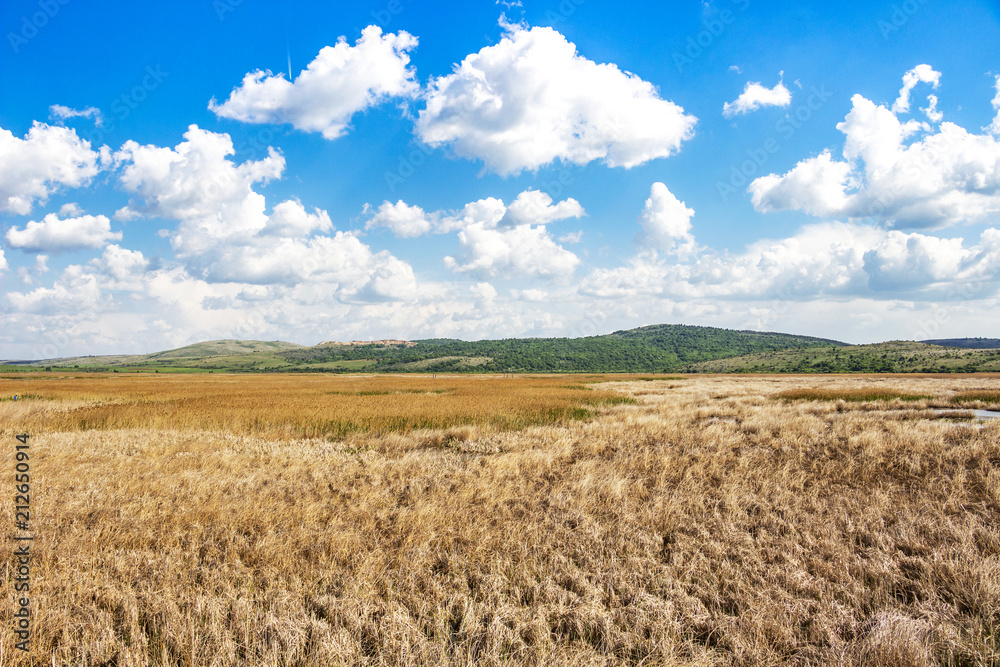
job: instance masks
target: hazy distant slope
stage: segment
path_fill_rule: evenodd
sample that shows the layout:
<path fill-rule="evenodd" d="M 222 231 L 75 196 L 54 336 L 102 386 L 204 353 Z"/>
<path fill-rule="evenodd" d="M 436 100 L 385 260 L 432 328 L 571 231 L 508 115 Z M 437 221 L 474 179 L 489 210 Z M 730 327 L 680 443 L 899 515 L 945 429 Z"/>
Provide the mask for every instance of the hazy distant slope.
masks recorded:
<path fill-rule="evenodd" d="M 201 342 L 175 349 L 149 354 L 84 356 L 32 361 L 5 362 L 15 367 L 48 367 L 68 369 L 97 370 L 135 368 L 238 368 L 253 365 L 273 357 L 275 353 L 305 347 L 297 344 L 279 341 L 247 341 L 229 339 Z"/>
<path fill-rule="evenodd" d="M 951 339 L 936 339 L 921 341 L 923 343 L 940 346 L 953 347 L 971 349 L 993 349 L 1000 348 L 1000 339 L 994 338 L 953 338 Z"/>
<path fill-rule="evenodd" d="M 232 339 L 224 339 L 197 343 L 179 348 L 146 355 L 146 360 L 171 360 L 184 358 L 193 359 L 240 354 L 250 354 L 264 352 L 281 352 L 286 350 L 302 348 L 306 346 L 293 343 L 278 341 L 247 341 Z"/>

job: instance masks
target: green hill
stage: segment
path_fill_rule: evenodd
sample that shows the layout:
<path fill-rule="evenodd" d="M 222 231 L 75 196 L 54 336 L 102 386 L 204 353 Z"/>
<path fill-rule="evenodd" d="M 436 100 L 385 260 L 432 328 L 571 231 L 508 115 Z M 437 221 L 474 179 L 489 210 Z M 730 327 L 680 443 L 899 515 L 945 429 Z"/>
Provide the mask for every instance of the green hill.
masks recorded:
<path fill-rule="evenodd" d="M 328 342 L 311 347 L 278 341 L 217 340 L 146 355 L 91 356 L 29 362 L 8 362 L 4 370 L 39 370 L 135 372 L 366 372 L 403 373 L 522 372 L 725 373 L 947 372 L 1000 371 L 1000 350 L 985 346 L 986 339 L 954 339 L 924 342 L 900 341 L 854 346 L 831 340 L 787 334 L 680 325 L 656 325 L 581 338 L 518 338 L 476 341 L 438 339 L 342 343 Z M 943 342 L 968 343 L 960 347 L 944 347 Z"/>
<path fill-rule="evenodd" d="M 418 340 L 414 346 L 386 346 L 366 345 L 304 348 L 280 353 L 290 362 L 306 366 L 366 360 L 371 364 L 366 370 L 381 372 L 456 372 L 473 370 L 479 372 L 651 372 L 670 371 L 690 362 L 757 352 L 823 344 L 839 346 L 840 342 L 802 336 L 679 325 L 655 325 L 606 335 L 581 338 L 525 338 L 468 342 L 451 339 Z"/>
<path fill-rule="evenodd" d="M 146 355 L 146 360 L 200 359 L 217 356 L 227 356 L 259 353 L 278 352 L 305 347 L 297 344 L 279 341 L 246 341 L 231 339 L 224 339 L 215 341 L 201 342 L 175 349 Z"/>
<path fill-rule="evenodd" d="M 930 344 L 908 341 L 893 341 L 884 343 L 840 347 L 826 346 L 792 349 L 705 361 L 685 366 L 681 371 L 699 373 L 776 373 L 887 372 L 902 373 L 925 372 L 1000 372 L 1000 350 L 948 348 Z"/>
<path fill-rule="evenodd" d="M 749 354 L 822 345 L 837 347 L 845 344 L 826 339 L 767 332 L 743 331 L 683 325 L 654 325 L 605 335 L 580 338 L 527 338 L 475 341 L 432 339 L 396 343 L 391 341 L 346 344 L 326 343 L 311 347 L 279 342 L 225 340 L 205 342 L 147 355 L 86 357 L 18 363 L 22 367 L 75 370 L 224 372 L 293 371 L 437 372 L 668 372 L 696 362 Z"/>

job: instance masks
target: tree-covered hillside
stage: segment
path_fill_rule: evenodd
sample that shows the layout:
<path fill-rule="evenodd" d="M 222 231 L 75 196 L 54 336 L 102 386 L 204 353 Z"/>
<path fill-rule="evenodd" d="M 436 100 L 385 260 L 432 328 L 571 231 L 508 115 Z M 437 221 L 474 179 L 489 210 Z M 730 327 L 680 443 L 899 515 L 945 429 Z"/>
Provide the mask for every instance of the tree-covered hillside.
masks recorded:
<path fill-rule="evenodd" d="M 491 340 L 470 342 L 451 339 L 418 340 L 413 347 L 372 345 L 352 346 L 324 346 L 286 351 L 279 354 L 292 363 L 307 365 L 343 361 L 371 360 L 372 370 L 386 372 L 429 371 L 526 372 L 648 372 L 669 371 L 693 362 L 767 351 L 822 345 L 843 345 L 836 341 L 785 334 L 730 330 L 680 325 L 657 325 L 599 336 L 580 338 L 536 338 Z"/>
<path fill-rule="evenodd" d="M 692 363 L 741 355 L 824 345 L 836 347 L 844 344 L 835 341 L 778 333 L 743 331 L 681 325 L 658 325 L 582 338 L 530 338 L 472 341 L 432 339 L 401 343 L 388 341 L 365 344 L 326 343 L 310 347 L 272 341 L 213 341 L 186 346 L 177 350 L 124 357 L 85 357 L 19 363 L 7 368 L 42 368 L 84 370 L 228 371 L 251 372 L 653 372 L 672 371 Z"/>

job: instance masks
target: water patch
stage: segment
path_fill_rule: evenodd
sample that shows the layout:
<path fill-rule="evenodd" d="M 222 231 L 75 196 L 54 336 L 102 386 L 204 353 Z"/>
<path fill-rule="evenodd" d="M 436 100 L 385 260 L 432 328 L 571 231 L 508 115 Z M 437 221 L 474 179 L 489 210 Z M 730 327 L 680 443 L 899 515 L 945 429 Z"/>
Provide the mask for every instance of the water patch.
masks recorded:
<path fill-rule="evenodd" d="M 976 421 L 983 420 L 988 420 L 1000 418 L 1000 411 L 983 410 L 981 409 L 968 410 L 942 409 L 938 408 L 932 410 L 937 414 L 953 414 L 957 412 L 962 413 L 967 413 L 971 412 L 973 416 L 972 419 Z"/>

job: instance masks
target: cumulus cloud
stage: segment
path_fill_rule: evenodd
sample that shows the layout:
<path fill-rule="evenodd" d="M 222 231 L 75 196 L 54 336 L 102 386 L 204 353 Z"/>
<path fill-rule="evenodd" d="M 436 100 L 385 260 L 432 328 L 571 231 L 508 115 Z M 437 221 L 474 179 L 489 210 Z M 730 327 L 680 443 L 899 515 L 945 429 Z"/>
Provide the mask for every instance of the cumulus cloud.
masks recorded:
<path fill-rule="evenodd" d="M 496 227 L 503 219 L 507 211 L 507 207 L 501 199 L 493 197 L 488 197 L 465 205 L 461 210 L 453 212 L 438 212 L 437 230 L 444 233 L 460 230 L 475 224 L 481 224 L 484 228 L 491 229 Z"/>
<path fill-rule="evenodd" d="M 641 244 L 651 242 L 661 249 L 669 251 L 675 250 L 683 246 L 691 246 L 694 240 L 691 234 L 691 219 L 695 212 L 681 201 L 661 182 L 656 182 L 651 186 L 650 195 L 638 220 L 642 231 L 636 237 L 636 241 Z"/>
<path fill-rule="evenodd" d="M 550 195 L 542 191 L 529 189 L 520 193 L 508 207 L 500 223 L 509 225 L 528 224 L 535 224 L 542 225 L 570 218 L 579 218 L 586 214 L 583 208 L 574 198 L 568 198 L 554 205 Z"/>
<path fill-rule="evenodd" d="M 290 200 L 286 200 L 274 206 L 265 226 L 264 232 L 270 235 L 288 237 L 304 237 L 317 232 L 329 232 L 334 228 L 327 211 L 315 207 L 312 213 L 307 212 L 301 202 Z"/>
<path fill-rule="evenodd" d="M 0 272 L 7 270 L 9 265 L 5 257 L 3 249 L 0 249 Z"/>
<path fill-rule="evenodd" d="M 563 277 L 572 273 L 580 259 L 554 241 L 545 224 L 585 215 L 584 208 L 572 197 L 555 204 L 548 193 L 530 189 L 522 192 L 508 206 L 500 199 L 491 197 L 468 203 L 461 209 L 426 212 L 420 207 L 400 200 L 394 204 L 385 200 L 376 210 L 366 204 L 365 211 L 373 214 L 366 224 L 367 228 L 383 227 L 392 230 L 397 237 L 410 238 L 431 232 L 436 233 L 456 232 L 464 257 L 460 259 L 450 256 L 444 259 L 445 266 L 458 273 L 470 273 L 482 276 L 525 277 Z"/>
<path fill-rule="evenodd" d="M 421 207 L 399 200 L 394 204 L 385 200 L 376 210 L 367 204 L 364 211 L 373 215 L 366 223 L 366 228 L 387 227 L 398 237 L 411 238 L 431 232 L 446 233 L 465 229 L 474 224 L 480 224 L 485 229 L 493 229 L 498 226 L 511 227 L 522 225 L 543 225 L 562 220 L 583 217 L 586 213 L 580 203 L 571 197 L 554 204 L 550 194 L 537 190 L 529 189 L 520 193 L 509 206 L 500 199 L 491 197 L 468 203 L 460 210 L 425 212 Z"/>
<path fill-rule="evenodd" d="M 851 175 L 851 165 L 845 162 L 835 161 L 829 151 L 825 151 L 818 156 L 801 161 L 792 170 L 781 176 L 771 174 L 754 180 L 748 188 L 753 205 L 758 211 L 765 212 L 780 210 L 801 210 L 816 216 L 837 215 L 845 210 L 849 201 L 845 190 Z"/>
<path fill-rule="evenodd" d="M 237 165 L 226 158 L 235 152 L 229 135 L 210 132 L 191 125 L 184 135 L 184 141 L 173 148 L 127 142 L 115 156 L 116 161 L 125 165 L 120 177 L 123 189 L 137 196 L 119 214 L 126 219 L 142 216 L 178 220 L 181 225 L 170 241 L 181 256 L 202 253 L 221 242 L 239 242 L 265 228 L 268 223 L 263 195 L 253 191 L 254 184 L 279 178 L 285 168 L 284 158 L 271 148 L 266 158 Z"/>
<path fill-rule="evenodd" d="M 96 276 L 79 265 L 70 265 L 54 283 L 52 287 L 39 287 L 29 292 L 8 292 L 7 297 L 14 310 L 22 312 L 43 315 L 88 311 L 92 312 L 100 305 L 110 300 L 102 291 Z"/>
<path fill-rule="evenodd" d="M 759 82 L 748 82 L 743 91 L 735 101 L 723 103 L 723 116 L 727 118 L 748 113 L 769 106 L 788 107 L 791 102 L 791 93 L 784 85 L 782 80 L 773 87 L 768 89 Z"/>
<path fill-rule="evenodd" d="M 916 286 L 929 284 L 956 277 L 965 261 L 974 253 L 965 249 L 961 238 L 946 239 L 918 234 L 907 234 L 892 230 L 883 241 L 864 254 L 864 270 L 868 274 L 870 286 L 875 289 L 888 290 L 909 289 Z"/>
<path fill-rule="evenodd" d="M 802 161 L 784 175 L 771 174 L 754 180 L 747 189 L 758 211 L 799 210 L 820 217 L 870 218 L 893 227 L 936 228 L 957 224 L 989 221 L 1000 212 L 1000 140 L 989 133 L 974 134 L 951 122 L 942 122 L 936 129 L 914 119 L 903 123 L 893 111 L 855 94 L 852 99 L 852 109 L 837 127 L 845 136 L 842 161 L 835 159 L 829 151 Z"/>
<path fill-rule="evenodd" d="M 574 44 L 552 28 L 503 24 L 507 32 L 500 42 L 467 56 L 450 74 L 430 80 L 425 94 L 426 106 L 420 111 L 415 130 L 420 139 L 431 146 L 449 145 L 457 156 L 482 160 L 487 169 L 506 175 L 533 170 L 558 160 L 582 165 L 598 159 L 613 167 L 631 167 L 678 152 L 683 141 L 691 137 L 696 120 L 675 103 L 661 98 L 654 85 L 612 64 L 598 64 L 579 55 Z"/>
<path fill-rule="evenodd" d="M 100 109 L 93 107 L 87 107 L 81 110 L 74 109 L 63 105 L 56 104 L 49 106 L 50 118 L 62 120 L 73 118 L 91 118 L 98 127 L 102 126 L 103 122 L 103 117 Z"/>
<path fill-rule="evenodd" d="M 479 282 L 470 286 L 469 290 L 476 298 L 478 302 L 489 304 L 497 297 L 497 290 L 488 282 Z"/>
<path fill-rule="evenodd" d="M 256 184 L 281 177 L 285 160 L 272 149 L 265 159 L 236 164 L 229 159 L 234 152 L 230 135 L 209 132 L 192 125 L 176 147 L 141 146 L 129 141 L 114 157 L 123 167 L 120 179 L 125 190 L 137 196 L 121 212 L 126 218 L 154 216 L 178 221 L 178 227 L 169 234 L 177 258 L 191 271 L 210 283 L 236 283 L 291 286 L 308 283 L 328 296 L 344 301 L 410 299 L 416 294 L 415 276 L 409 265 L 385 251 L 375 252 L 357 238 L 356 233 L 334 231 L 328 212 L 316 208 L 310 214 L 299 201 L 287 200 L 276 204 L 268 215 L 265 197 L 254 190 Z"/>
<path fill-rule="evenodd" d="M 291 82 L 282 72 L 276 75 L 259 70 L 246 74 L 241 85 L 234 89 L 226 101 L 220 105 L 213 97 L 208 107 L 218 116 L 250 123 L 289 123 L 299 130 L 322 133 L 325 139 L 334 139 L 344 134 L 353 115 L 393 97 L 415 95 L 419 90 L 414 70 L 408 66 L 410 60 L 408 52 L 417 46 L 417 38 L 404 31 L 383 35 L 380 27 L 372 25 L 363 30 L 360 38 L 351 47 L 342 36 L 336 45 L 324 47 L 313 61 Z"/>
<path fill-rule="evenodd" d="M 963 238 L 944 238 L 877 228 L 857 223 L 833 222 L 807 225 L 788 238 L 756 240 L 739 253 L 702 250 L 678 261 L 647 251 L 638 254 L 622 266 L 594 270 L 580 282 L 580 293 L 607 299 L 645 297 L 696 302 L 701 299 L 777 299 L 789 303 L 804 299 L 847 297 L 885 299 L 891 294 L 903 292 L 912 297 L 923 295 L 925 299 L 947 294 L 957 286 L 974 282 L 987 292 L 1000 281 L 1000 231 L 991 228 L 984 231 L 977 244 L 968 246 Z"/>
<path fill-rule="evenodd" d="M 74 129 L 35 122 L 23 139 L 16 137 L 8 130 L 0 128 L 0 211 L 23 215 L 29 214 L 36 203 L 45 203 L 48 197 L 61 186 L 74 188 L 86 185 L 100 170 L 101 154 L 91 149 L 91 143 L 78 137 Z"/>
<path fill-rule="evenodd" d="M 403 238 L 410 238 L 422 235 L 430 232 L 434 225 L 422 208 L 418 206 L 411 206 L 400 200 L 393 204 L 385 200 L 366 223 L 366 228 L 381 227 L 388 228 L 395 236 Z"/>
<path fill-rule="evenodd" d="M 544 226 L 521 225 L 501 228 L 487 228 L 484 223 L 473 223 L 458 233 L 460 244 L 466 255 L 464 262 L 448 255 L 444 264 L 455 272 L 508 277 L 565 277 L 573 273 L 579 263 L 579 257 L 555 243 Z"/>
<path fill-rule="evenodd" d="M 106 247 L 100 256 L 91 260 L 84 268 L 89 272 L 94 275 L 100 288 L 104 290 L 119 290 L 140 293 L 144 291 L 146 287 L 151 263 L 140 250 L 131 250 L 112 243 Z"/>
<path fill-rule="evenodd" d="M 23 229 L 11 226 L 6 235 L 6 240 L 11 247 L 34 252 L 42 252 L 99 248 L 111 240 L 121 240 L 122 232 L 111 232 L 110 221 L 106 216 L 100 215 L 94 216 L 86 215 L 61 219 L 55 214 L 48 214 L 40 221 L 29 221 Z"/>
<path fill-rule="evenodd" d="M 58 212 L 59 216 L 64 217 L 78 217 L 84 215 L 83 209 L 75 202 L 69 202 L 61 206 Z"/>
<path fill-rule="evenodd" d="M 937 89 L 940 83 L 941 73 L 936 71 L 929 65 L 925 64 L 921 64 L 906 72 L 903 77 L 903 85 L 899 92 L 899 96 L 893 104 L 891 109 L 894 114 L 905 113 L 909 111 L 910 107 L 910 96 L 911 92 L 918 83 L 926 83 L 931 85 L 933 89 Z"/>

